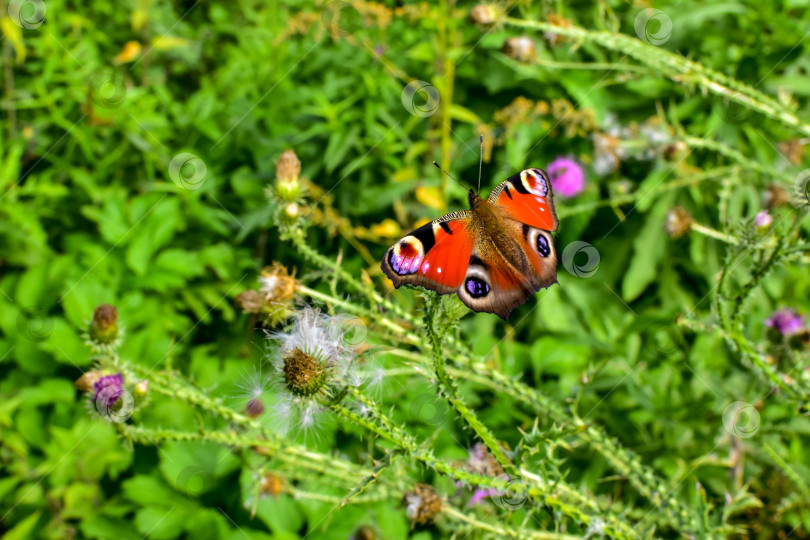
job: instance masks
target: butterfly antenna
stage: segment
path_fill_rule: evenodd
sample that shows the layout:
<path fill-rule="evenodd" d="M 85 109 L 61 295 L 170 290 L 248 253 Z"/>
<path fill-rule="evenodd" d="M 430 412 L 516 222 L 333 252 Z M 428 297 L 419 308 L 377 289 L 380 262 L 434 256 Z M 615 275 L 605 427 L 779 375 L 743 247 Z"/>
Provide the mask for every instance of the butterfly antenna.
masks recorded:
<path fill-rule="evenodd" d="M 445 174 L 452 179 L 466 190 L 469 188 L 459 181 L 451 174 L 440 166 L 437 162 L 433 161 L 433 164 L 438 168 Z"/>
<path fill-rule="evenodd" d="M 481 180 L 482 174 L 483 152 L 483 135 L 480 135 L 480 150 L 479 171 L 478 188 L 478 192 L 480 195 Z"/>

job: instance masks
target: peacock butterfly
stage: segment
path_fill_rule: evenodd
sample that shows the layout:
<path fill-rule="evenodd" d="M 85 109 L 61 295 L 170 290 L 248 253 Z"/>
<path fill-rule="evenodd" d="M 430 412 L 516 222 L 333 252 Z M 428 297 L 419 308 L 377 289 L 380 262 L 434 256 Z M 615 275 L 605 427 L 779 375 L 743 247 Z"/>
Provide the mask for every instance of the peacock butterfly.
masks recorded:
<path fill-rule="evenodd" d="M 546 172 L 537 168 L 530 168 L 513 175 L 497 186 L 486 200 L 470 188 L 468 194 L 470 210 L 452 212 L 411 232 L 387 250 L 380 267 L 397 289 L 405 283 L 420 286 L 441 294 L 455 293 L 473 311 L 495 313 L 505 320 L 513 309 L 526 302 L 532 294 L 557 282 L 556 270 L 557 258 L 551 233 L 558 228 L 550 179 Z"/>

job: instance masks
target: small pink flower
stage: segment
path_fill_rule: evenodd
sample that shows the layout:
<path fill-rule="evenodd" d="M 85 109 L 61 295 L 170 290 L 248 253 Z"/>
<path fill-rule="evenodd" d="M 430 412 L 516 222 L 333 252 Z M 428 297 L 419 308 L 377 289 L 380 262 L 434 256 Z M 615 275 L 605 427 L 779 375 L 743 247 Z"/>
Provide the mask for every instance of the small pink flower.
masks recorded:
<path fill-rule="evenodd" d="M 758 228 L 766 228 L 770 226 L 773 222 L 773 217 L 770 215 L 768 210 L 763 210 L 757 214 L 754 221 Z"/>
<path fill-rule="evenodd" d="M 496 488 L 480 488 L 475 491 L 473 495 L 468 502 L 468 506 L 473 506 L 482 502 L 487 498 L 498 497 L 502 495 Z"/>
<path fill-rule="evenodd" d="M 549 164 L 548 171 L 551 181 L 554 193 L 567 198 L 575 196 L 585 190 L 585 177 L 583 169 L 580 164 L 571 158 L 559 157 Z"/>
<path fill-rule="evenodd" d="M 798 333 L 803 329 L 804 323 L 804 318 L 791 309 L 783 309 L 773 313 L 771 317 L 765 321 L 765 326 L 771 327 L 775 329 L 784 336 L 789 336 Z"/>

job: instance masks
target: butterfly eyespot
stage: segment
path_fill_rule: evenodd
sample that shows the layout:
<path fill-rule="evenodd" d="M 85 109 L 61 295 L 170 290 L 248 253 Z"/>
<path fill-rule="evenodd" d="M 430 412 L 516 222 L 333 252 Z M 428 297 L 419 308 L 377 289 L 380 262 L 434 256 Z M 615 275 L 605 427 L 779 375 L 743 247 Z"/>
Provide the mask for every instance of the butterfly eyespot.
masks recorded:
<path fill-rule="evenodd" d="M 545 198 L 548 193 L 548 185 L 546 175 L 542 170 L 536 168 L 524 170 L 520 174 L 521 182 L 526 191 L 533 194 Z"/>
<path fill-rule="evenodd" d="M 472 298 L 480 298 L 486 296 L 490 291 L 490 286 L 484 281 L 478 278 L 474 277 L 468 277 L 465 283 L 465 288 L 466 290 Z"/>
<path fill-rule="evenodd" d="M 418 270 L 424 259 L 423 245 L 418 239 L 411 237 L 407 237 L 391 249 L 389 257 L 389 264 L 394 271 L 400 275 L 405 275 L 414 273 Z"/>
<path fill-rule="evenodd" d="M 544 258 L 549 256 L 551 252 L 551 248 L 547 239 L 543 234 L 538 234 L 536 242 L 536 247 L 539 254 Z"/>

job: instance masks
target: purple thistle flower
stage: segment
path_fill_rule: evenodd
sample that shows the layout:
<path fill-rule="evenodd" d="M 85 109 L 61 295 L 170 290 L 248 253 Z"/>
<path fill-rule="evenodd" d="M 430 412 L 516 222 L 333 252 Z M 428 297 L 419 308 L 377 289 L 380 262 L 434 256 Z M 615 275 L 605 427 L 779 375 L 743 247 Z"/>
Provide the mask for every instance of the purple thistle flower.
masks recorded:
<path fill-rule="evenodd" d="M 791 309 L 784 309 L 774 312 L 770 318 L 765 321 L 765 326 L 774 328 L 781 334 L 785 336 L 790 336 L 799 332 L 803 329 L 804 322 L 804 318 Z"/>
<path fill-rule="evenodd" d="M 473 506 L 482 502 L 487 498 L 497 497 L 502 494 L 495 488 L 488 488 L 482 489 L 480 488 L 475 491 L 473 495 L 468 502 L 468 506 Z"/>
<path fill-rule="evenodd" d="M 551 181 L 554 193 L 567 198 L 572 197 L 584 191 L 585 187 L 585 177 L 583 169 L 580 164 L 571 158 L 563 157 L 559 157 L 549 164 L 548 171 Z"/>
<path fill-rule="evenodd" d="M 103 376 L 96 381 L 93 386 L 94 391 L 93 400 L 94 402 L 101 397 L 102 401 L 101 405 L 105 407 L 111 407 L 123 393 L 123 377 L 121 373 L 111 375 Z"/>
<path fill-rule="evenodd" d="M 757 214 L 754 221 L 757 227 L 766 228 L 770 226 L 773 222 L 773 217 L 770 215 L 768 209 L 762 211 Z"/>

